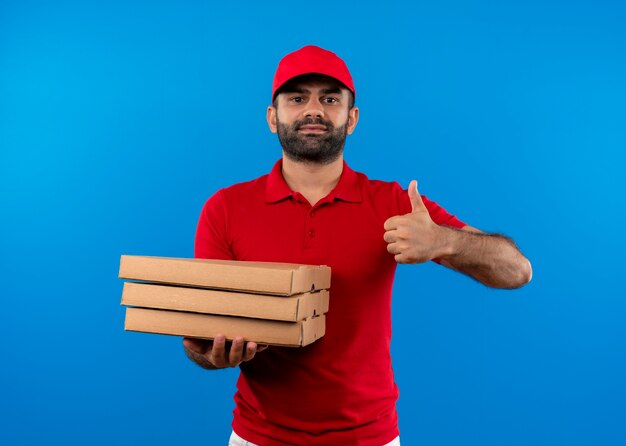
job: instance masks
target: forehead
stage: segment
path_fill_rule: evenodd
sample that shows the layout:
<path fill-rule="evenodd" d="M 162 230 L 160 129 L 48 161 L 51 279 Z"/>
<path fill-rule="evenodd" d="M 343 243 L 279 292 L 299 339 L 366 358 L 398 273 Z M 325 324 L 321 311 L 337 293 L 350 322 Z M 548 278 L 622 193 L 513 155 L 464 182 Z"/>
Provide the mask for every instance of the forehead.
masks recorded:
<path fill-rule="evenodd" d="M 315 90 L 319 89 L 340 92 L 350 92 L 341 82 L 331 77 L 317 74 L 307 74 L 292 79 L 283 85 L 276 94 L 292 92 L 301 92 Z"/>

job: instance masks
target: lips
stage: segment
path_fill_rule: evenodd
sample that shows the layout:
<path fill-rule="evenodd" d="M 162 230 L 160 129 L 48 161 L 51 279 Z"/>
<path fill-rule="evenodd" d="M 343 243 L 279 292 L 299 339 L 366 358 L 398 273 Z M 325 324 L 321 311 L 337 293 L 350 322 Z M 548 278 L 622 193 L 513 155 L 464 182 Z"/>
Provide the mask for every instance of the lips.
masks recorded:
<path fill-rule="evenodd" d="M 326 126 L 322 125 L 318 125 L 308 124 L 307 125 L 303 125 L 298 128 L 298 131 L 308 133 L 322 133 L 326 131 L 327 130 Z"/>

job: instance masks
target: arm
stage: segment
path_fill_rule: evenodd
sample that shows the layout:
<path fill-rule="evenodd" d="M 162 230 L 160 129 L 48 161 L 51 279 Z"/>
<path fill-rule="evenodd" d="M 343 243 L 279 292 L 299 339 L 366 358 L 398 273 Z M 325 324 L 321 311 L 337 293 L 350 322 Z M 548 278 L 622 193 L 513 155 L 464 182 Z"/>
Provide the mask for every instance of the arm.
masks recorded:
<path fill-rule="evenodd" d="M 499 234 L 488 234 L 466 225 L 463 229 L 457 229 L 439 226 L 443 231 L 442 237 L 447 238 L 444 249 L 447 253 L 440 256 L 439 260 L 441 264 L 457 271 L 467 274 L 485 285 L 496 288 L 518 288 L 529 282 L 532 277 L 532 267 L 527 258 L 522 255 L 512 239 Z"/>
<path fill-rule="evenodd" d="M 529 282 L 532 276 L 532 269 L 529 261 L 521 253 L 511 239 L 497 234 L 487 234 L 469 226 L 459 229 L 441 226 L 433 222 L 417 190 L 417 183 L 413 181 L 409 187 L 409 195 L 412 206 L 412 213 L 393 217 L 385 222 L 385 240 L 388 244 L 388 251 L 395 256 L 397 263 L 420 263 L 435 259 L 439 260 L 441 264 L 470 276 L 488 286 L 498 288 L 518 288 Z"/>

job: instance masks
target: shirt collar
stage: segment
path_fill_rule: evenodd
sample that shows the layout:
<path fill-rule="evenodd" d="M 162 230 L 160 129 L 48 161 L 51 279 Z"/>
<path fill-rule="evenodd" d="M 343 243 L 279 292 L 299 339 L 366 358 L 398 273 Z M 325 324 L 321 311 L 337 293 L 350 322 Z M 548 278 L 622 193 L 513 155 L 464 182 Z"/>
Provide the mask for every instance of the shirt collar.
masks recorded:
<path fill-rule="evenodd" d="M 343 167 L 342 174 L 338 183 L 328 196 L 327 200 L 332 202 L 335 198 L 350 202 L 362 202 L 362 197 L 359 179 L 358 175 L 343 160 Z M 274 203 L 293 196 L 294 192 L 290 189 L 283 177 L 282 172 L 282 159 L 278 159 L 268 176 L 266 187 L 266 201 L 269 203 Z"/>

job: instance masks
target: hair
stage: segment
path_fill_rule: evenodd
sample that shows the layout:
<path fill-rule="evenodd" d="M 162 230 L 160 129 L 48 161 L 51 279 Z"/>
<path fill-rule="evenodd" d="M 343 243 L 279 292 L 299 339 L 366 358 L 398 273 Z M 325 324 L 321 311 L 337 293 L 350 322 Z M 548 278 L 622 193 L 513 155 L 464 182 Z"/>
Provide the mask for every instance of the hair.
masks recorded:
<path fill-rule="evenodd" d="M 332 77 L 320 74 L 313 73 L 309 74 L 306 74 L 294 77 L 281 86 L 276 92 L 272 104 L 274 107 L 278 107 L 278 102 L 277 98 L 279 94 L 286 90 L 295 83 L 304 82 L 326 81 L 330 81 L 335 83 L 341 87 L 348 90 L 349 97 L 348 104 L 348 108 L 351 109 L 355 106 L 355 97 L 352 91 L 349 90 L 344 84 Z"/>

